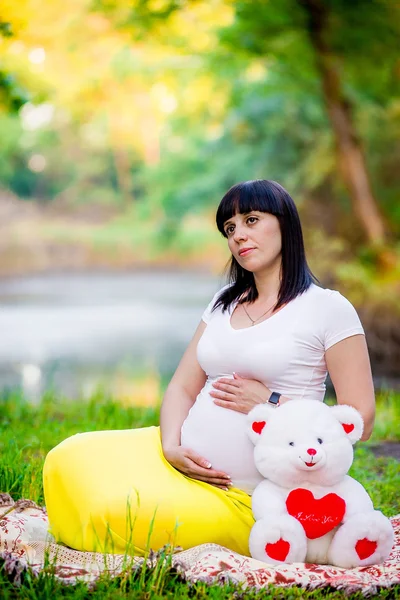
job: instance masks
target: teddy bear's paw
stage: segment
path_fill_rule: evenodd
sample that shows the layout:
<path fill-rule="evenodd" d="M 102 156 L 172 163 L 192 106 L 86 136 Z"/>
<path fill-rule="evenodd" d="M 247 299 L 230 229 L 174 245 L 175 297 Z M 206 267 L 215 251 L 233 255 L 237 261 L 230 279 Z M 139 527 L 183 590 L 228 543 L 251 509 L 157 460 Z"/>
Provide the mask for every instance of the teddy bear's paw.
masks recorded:
<path fill-rule="evenodd" d="M 392 526 L 389 520 L 379 511 L 372 511 L 358 514 L 352 517 L 337 530 L 328 553 L 328 560 L 330 564 L 346 568 L 350 568 L 360 566 L 365 566 L 382 563 L 388 558 L 394 542 L 394 534 Z"/>
<path fill-rule="evenodd" d="M 253 558 L 270 564 L 274 564 L 298 562 L 304 562 L 307 550 L 307 540 L 303 529 L 300 523 L 292 517 L 287 515 L 283 515 L 272 518 L 264 518 L 257 521 L 253 527 L 250 534 L 249 543 L 250 552 Z"/>

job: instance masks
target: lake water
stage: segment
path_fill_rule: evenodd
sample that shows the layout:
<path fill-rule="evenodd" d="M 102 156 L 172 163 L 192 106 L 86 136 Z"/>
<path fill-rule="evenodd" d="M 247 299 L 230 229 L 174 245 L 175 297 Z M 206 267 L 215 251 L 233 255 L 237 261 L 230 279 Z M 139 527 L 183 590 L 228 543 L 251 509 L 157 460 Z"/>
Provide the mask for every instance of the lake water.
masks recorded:
<path fill-rule="evenodd" d="M 106 385 L 116 377 L 124 381 L 149 373 L 156 373 L 166 377 L 172 374 L 201 317 L 203 310 L 223 280 L 204 273 L 165 271 L 121 273 L 61 274 L 0 279 L 0 390 L 19 387 L 34 401 L 38 400 L 46 389 L 51 388 L 64 395 L 71 397 L 90 394 L 100 385 Z"/>
<path fill-rule="evenodd" d="M 38 401 L 46 390 L 51 389 L 62 395 L 73 398 L 90 395 L 100 388 L 119 398 L 126 398 L 132 403 L 152 404 L 159 396 L 160 378 L 166 381 L 173 373 L 201 318 L 202 312 L 214 294 L 223 284 L 223 278 L 200 272 L 156 270 L 150 272 L 59 274 L 0 279 L 0 393 L 7 389 L 21 389 L 32 402 Z M 376 387 L 400 389 L 400 380 L 375 380 Z"/>

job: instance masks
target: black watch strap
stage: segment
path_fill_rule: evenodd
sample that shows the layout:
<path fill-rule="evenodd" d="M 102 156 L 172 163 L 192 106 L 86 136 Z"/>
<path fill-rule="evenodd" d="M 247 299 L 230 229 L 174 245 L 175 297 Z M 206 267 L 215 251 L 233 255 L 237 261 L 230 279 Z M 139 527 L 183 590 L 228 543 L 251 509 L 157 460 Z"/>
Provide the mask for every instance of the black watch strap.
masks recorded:
<path fill-rule="evenodd" d="M 280 394 L 276 392 L 272 392 L 271 395 L 268 400 L 267 403 L 272 405 L 276 407 L 279 406 L 279 402 L 280 400 L 281 394 Z"/>

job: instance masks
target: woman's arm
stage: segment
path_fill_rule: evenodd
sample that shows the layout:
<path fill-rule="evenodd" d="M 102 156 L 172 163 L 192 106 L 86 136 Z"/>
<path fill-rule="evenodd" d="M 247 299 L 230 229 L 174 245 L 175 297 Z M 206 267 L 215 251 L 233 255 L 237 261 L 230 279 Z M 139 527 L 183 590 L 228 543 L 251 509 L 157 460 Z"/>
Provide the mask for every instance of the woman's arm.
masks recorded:
<path fill-rule="evenodd" d="M 375 397 L 370 363 L 366 341 L 364 335 L 354 335 L 335 344 L 325 352 L 325 358 L 328 370 L 335 390 L 338 404 L 346 404 L 355 407 L 363 417 L 364 423 L 363 441 L 368 440 L 372 432 L 375 416 Z"/>
<path fill-rule="evenodd" d="M 197 345 L 206 327 L 206 323 L 201 321 L 180 362 L 166 390 L 161 407 L 160 418 L 160 426 L 163 450 L 171 446 L 178 446 L 181 444 L 180 437 L 180 433 L 182 425 L 199 392 L 200 392 L 206 381 L 206 375 L 197 361 L 196 352 Z"/>
<path fill-rule="evenodd" d="M 168 386 L 162 402 L 160 417 L 161 440 L 164 455 L 167 461 L 178 470 L 191 477 L 211 484 L 226 490 L 231 485 L 230 478 L 226 473 L 214 470 L 207 459 L 199 455 L 192 450 L 181 446 L 181 427 L 198 394 L 204 386 L 206 379 L 206 375 L 198 363 L 196 353 L 197 345 L 206 327 L 206 323 L 201 321 L 178 366 Z"/>

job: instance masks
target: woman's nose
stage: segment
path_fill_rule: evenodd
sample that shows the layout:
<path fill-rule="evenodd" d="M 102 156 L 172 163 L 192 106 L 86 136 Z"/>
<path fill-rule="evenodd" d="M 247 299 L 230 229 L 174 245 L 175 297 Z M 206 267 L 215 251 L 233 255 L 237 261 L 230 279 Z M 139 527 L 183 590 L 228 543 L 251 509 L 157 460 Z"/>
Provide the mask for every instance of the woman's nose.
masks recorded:
<path fill-rule="evenodd" d="M 237 241 L 243 240 L 248 238 L 245 228 L 239 226 L 235 228 L 234 236 L 234 240 Z"/>

